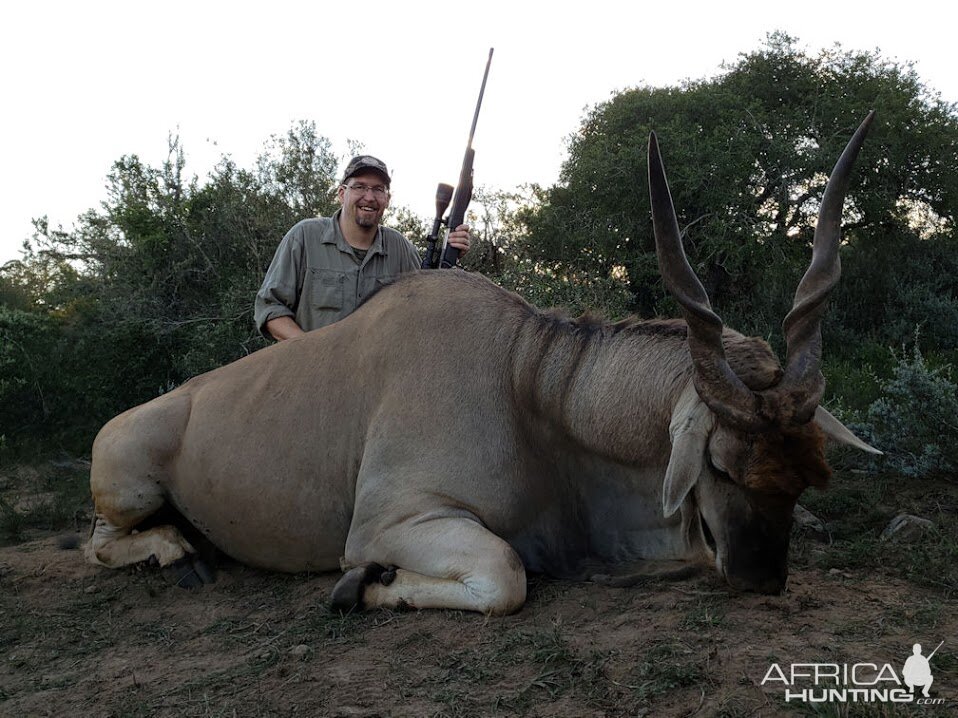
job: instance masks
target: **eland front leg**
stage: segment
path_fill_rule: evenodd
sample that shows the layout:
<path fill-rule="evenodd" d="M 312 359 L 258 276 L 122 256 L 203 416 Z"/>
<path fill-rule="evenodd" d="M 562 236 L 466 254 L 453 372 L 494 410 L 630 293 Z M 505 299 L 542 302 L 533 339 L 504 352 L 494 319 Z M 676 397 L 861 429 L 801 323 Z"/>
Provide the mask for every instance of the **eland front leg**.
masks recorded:
<path fill-rule="evenodd" d="M 466 518 L 432 518 L 414 517 L 383 532 L 367 544 L 351 537 L 347 542 L 344 566 L 351 567 L 332 591 L 332 607 L 345 611 L 357 608 L 443 608 L 475 611 L 490 615 L 503 615 L 515 612 L 523 605 L 526 595 L 526 575 L 522 562 L 510 545 L 474 520 Z"/>

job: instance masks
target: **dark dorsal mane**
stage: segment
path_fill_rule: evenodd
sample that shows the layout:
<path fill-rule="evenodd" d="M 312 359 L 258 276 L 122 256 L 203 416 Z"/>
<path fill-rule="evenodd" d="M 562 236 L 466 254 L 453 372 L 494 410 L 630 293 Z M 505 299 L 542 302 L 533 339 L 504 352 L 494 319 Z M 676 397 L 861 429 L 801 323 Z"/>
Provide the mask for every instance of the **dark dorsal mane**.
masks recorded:
<path fill-rule="evenodd" d="M 577 335 L 584 339 L 609 338 L 621 335 L 672 340 L 685 344 L 688 336 L 688 326 L 685 320 L 674 318 L 660 318 L 644 320 L 632 316 L 612 323 L 599 313 L 589 312 L 573 319 L 561 309 L 551 309 L 537 311 L 540 318 L 553 329 Z M 724 328 L 723 341 L 729 364 L 735 373 L 750 390 L 763 391 L 776 385 L 784 375 L 781 364 L 768 343 L 759 337 L 748 337 L 728 328 Z"/>

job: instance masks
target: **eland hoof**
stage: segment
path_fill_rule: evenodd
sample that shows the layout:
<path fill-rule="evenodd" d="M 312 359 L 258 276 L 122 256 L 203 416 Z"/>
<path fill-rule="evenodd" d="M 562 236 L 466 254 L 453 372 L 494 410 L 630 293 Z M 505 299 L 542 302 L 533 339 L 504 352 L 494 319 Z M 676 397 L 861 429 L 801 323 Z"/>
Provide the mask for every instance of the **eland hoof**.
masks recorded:
<path fill-rule="evenodd" d="M 370 562 L 355 567 L 346 572 L 333 589 L 330 602 L 331 608 L 342 613 L 347 613 L 354 610 L 360 610 L 364 609 L 363 596 L 366 586 L 376 582 L 388 585 L 395 579 L 395 567 L 386 568 L 377 563 Z"/>
<path fill-rule="evenodd" d="M 191 556 L 184 556 L 163 569 L 163 575 L 170 584 L 181 588 L 192 589 L 199 588 L 206 584 L 212 584 L 215 580 L 213 573 L 209 567 L 202 559 Z"/>

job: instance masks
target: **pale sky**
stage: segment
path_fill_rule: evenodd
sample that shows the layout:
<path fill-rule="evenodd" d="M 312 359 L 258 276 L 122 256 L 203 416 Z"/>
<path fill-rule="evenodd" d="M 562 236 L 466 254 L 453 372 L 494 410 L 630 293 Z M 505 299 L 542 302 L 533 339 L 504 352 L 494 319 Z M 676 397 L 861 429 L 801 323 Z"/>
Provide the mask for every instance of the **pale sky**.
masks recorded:
<path fill-rule="evenodd" d="M 702 3 L 675 0 L 663 3 L 593 0 L 578 3 L 487 0 L 473 3 L 347 1 L 336 3 L 150 0 L 65 2 L 34 0 L 7 4 L 0 15 L 0 138 L 0 264 L 19 255 L 19 247 L 32 233 L 31 218 L 48 215 L 52 225 L 69 229 L 77 215 L 105 200 L 105 178 L 113 162 L 128 153 L 158 167 L 166 157 L 168 134 L 178 133 L 185 148 L 188 172 L 204 177 L 222 153 L 248 168 L 271 134 L 284 134 L 295 120 L 312 120 L 343 157 L 351 138 L 388 163 L 394 175 L 393 201 L 425 217 L 433 213 L 436 182 L 456 182 L 488 49 L 496 49 L 474 143 L 476 184 L 508 190 L 527 182 L 555 183 L 568 138 L 588 108 L 619 90 L 641 84 L 663 85 L 714 75 L 722 64 L 761 47 L 767 33 L 783 29 L 811 52 L 840 43 L 848 50 L 881 50 L 885 58 L 914 62 L 922 81 L 950 102 L 958 101 L 957 10 L 948 2 L 920 0 L 902 3 L 805 0 L 793 3 L 744 0 Z"/>

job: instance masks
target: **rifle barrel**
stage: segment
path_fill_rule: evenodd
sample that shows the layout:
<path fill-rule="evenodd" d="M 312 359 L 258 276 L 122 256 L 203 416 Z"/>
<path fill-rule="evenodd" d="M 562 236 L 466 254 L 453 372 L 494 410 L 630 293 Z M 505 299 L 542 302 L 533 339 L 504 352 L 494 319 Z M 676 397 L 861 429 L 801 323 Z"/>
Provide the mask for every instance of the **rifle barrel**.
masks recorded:
<path fill-rule="evenodd" d="M 943 645 L 944 641 L 941 641 L 934 651 L 930 654 L 926 660 L 929 661 L 940 648 Z"/>
<path fill-rule="evenodd" d="M 467 144 L 467 148 L 471 148 L 474 135 L 477 125 L 478 118 L 489 72 L 491 64 L 494 48 L 490 48 L 489 54 L 483 77 L 475 111 L 471 127 Z"/>

